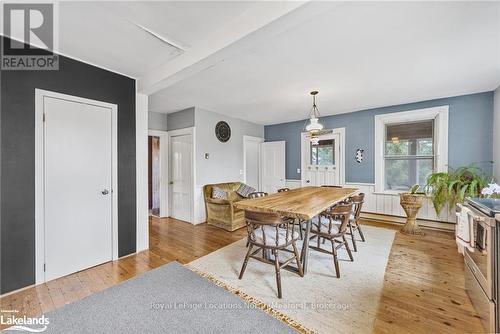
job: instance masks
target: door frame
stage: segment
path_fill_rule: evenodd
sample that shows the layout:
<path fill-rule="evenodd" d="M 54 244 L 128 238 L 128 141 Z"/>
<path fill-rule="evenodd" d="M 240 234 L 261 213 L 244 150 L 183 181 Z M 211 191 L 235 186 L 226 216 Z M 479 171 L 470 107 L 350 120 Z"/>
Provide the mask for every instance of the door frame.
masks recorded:
<path fill-rule="evenodd" d="M 260 144 L 264 142 L 265 139 L 261 137 L 250 136 L 248 135 L 244 135 L 243 138 L 243 182 L 245 183 L 247 182 L 246 157 L 247 143 L 250 142 L 256 142 L 259 144 L 258 159 L 259 159 L 258 163 L 259 169 L 258 167 L 259 180 L 258 185 L 260 188 L 261 168 L 260 169 L 261 161 L 261 149 Z"/>
<path fill-rule="evenodd" d="M 195 214 L 195 203 L 194 199 L 196 180 L 196 168 L 195 135 L 195 127 L 189 127 L 187 128 L 172 130 L 167 132 L 168 136 L 168 153 L 169 157 L 168 172 L 168 207 L 171 208 L 172 206 L 172 200 L 173 196 L 171 194 L 172 190 L 171 181 L 171 173 L 172 169 L 170 164 L 171 164 L 173 159 L 170 159 L 170 155 L 172 152 L 171 146 L 172 142 L 172 138 L 185 135 L 191 135 L 191 174 L 190 172 L 191 178 L 190 183 L 191 183 L 189 196 L 190 200 L 190 216 L 189 223 L 194 224 Z M 172 211 L 173 210 L 169 210 L 171 215 Z"/>
<path fill-rule="evenodd" d="M 339 174 L 339 184 L 343 186 L 345 183 L 345 157 L 346 159 L 345 150 L 345 127 L 340 128 L 329 129 L 330 133 L 320 136 L 321 137 L 327 137 L 333 134 L 338 134 L 340 139 L 339 148 L 340 151 L 339 154 L 340 161 L 339 166 L 340 171 Z M 306 186 L 304 177 L 304 173 L 306 166 L 306 155 L 307 149 L 306 142 L 308 143 L 310 142 L 307 137 L 307 132 L 302 132 L 301 135 L 301 185 Z"/>
<path fill-rule="evenodd" d="M 104 102 L 60 93 L 36 88 L 35 91 L 35 283 L 37 284 L 45 282 L 45 273 L 44 269 L 45 261 L 45 188 L 44 184 L 45 178 L 44 162 L 45 158 L 44 153 L 44 98 L 47 97 L 79 103 L 87 104 L 110 109 L 112 118 L 111 127 L 112 156 L 111 158 L 112 170 L 111 199 L 112 239 L 112 260 L 118 259 L 118 168 L 117 158 L 118 156 L 117 124 L 117 119 L 118 105 Z"/>
<path fill-rule="evenodd" d="M 169 137 L 167 131 L 157 130 L 148 130 L 148 136 L 152 136 L 159 137 L 160 145 L 159 155 L 160 165 L 160 199 L 159 218 L 168 217 L 169 213 L 169 190 L 168 186 L 169 172 Z"/>

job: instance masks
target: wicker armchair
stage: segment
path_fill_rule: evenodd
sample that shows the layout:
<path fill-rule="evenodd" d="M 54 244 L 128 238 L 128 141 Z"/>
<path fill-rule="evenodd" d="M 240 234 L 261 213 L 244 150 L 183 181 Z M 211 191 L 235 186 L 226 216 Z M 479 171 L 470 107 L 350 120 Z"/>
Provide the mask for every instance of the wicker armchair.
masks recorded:
<path fill-rule="evenodd" d="M 206 220 L 209 225 L 213 225 L 224 229 L 228 231 L 233 231 L 243 227 L 246 225 L 244 217 L 244 211 L 234 207 L 234 203 L 244 198 L 240 196 L 236 192 L 241 184 L 241 182 L 229 182 L 231 183 L 209 184 L 204 186 L 203 191 L 206 209 Z M 212 198 L 212 191 L 213 187 L 217 187 L 225 191 L 228 195 L 227 199 L 216 199 Z"/>

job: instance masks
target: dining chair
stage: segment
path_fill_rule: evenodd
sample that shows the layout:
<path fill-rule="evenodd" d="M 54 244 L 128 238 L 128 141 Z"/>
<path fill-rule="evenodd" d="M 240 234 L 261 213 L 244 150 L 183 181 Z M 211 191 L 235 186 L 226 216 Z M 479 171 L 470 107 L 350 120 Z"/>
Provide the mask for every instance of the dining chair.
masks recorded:
<path fill-rule="evenodd" d="M 245 218 L 247 227 L 249 246 L 238 279 L 242 279 L 248 263 L 249 257 L 265 263 L 274 265 L 275 269 L 278 294 L 278 298 L 282 298 L 281 276 L 280 270 L 288 265 L 293 261 L 296 262 L 299 275 L 303 276 L 302 266 L 299 253 L 295 242 L 298 238 L 298 233 L 294 231 L 292 224 L 284 223 L 280 215 L 276 213 L 268 213 L 251 211 L 245 210 Z M 279 253 L 284 251 L 293 253 L 293 256 L 281 262 L 279 260 Z M 272 253 L 273 257 L 271 258 L 264 255 L 269 251 Z M 256 254 L 262 249 L 262 257 Z M 288 249 L 291 245 L 292 249 Z"/>
<path fill-rule="evenodd" d="M 252 192 L 246 197 L 250 199 L 256 198 L 260 198 L 263 197 L 268 196 L 268 193 L 264 192 Z M 248 247 L 250 243 L 249 239 L 247 237 L 247 240 L 246 247 Z"/>
<path fill-rule="evenodd" d="M 303 237 L 302 224 L 304 221 L 300 219 L 296 219 L 292 217 L 283 217 L 283 220 L 287 220 L 288 223 L 293 223 L 294 225 L 294 230 L 295 228 L 295 222 L 297 222 L 297 226 L 299 231 L 300 238 L 302 241 Z M 281 188 L 277 190 L 278 193 L 290 191 L 290 188 L 284 187 L 286 188 Z"/>
<path fill-rule="evenodd" d="M 353 203 L 353 211 L 350 216 L 349 223 L 349 231 L 348 233 L 351 237 L 354 251 L 357 252 L 357 248 L 355 236 L 355 232 L 357 231 L 361 237 L 361 241 L 365 242 L 365 238 L 360 226 L 359 221 L 360 215 L 364 201 L 365 193 L 359 193 L 358 195 L 352 196 L 348 199 Z"/>
<path fill-rule="evenodd" d="M 332 210 L 335 205 L 333 206 L 328 208 L 321 213 L 320 216 L 322 215 L 324 216 L 328 215 L 331 210 Z M 342 186 L 334 185 L 321 185 L 321 187 L 330 188 L 342 188 Z M 344 203 L 346 201 L 344 201 L 340 203 Z M 323 240 L 323 243 L 325 243 L 325 240 Z M 302 232 L 301 235 L 302 237 Z"/>
<path fill-rule="evenodd" d="M 253 192 L 251 193 L 246 197 L 250 199 L 263 197 L 268 196 L 268 193 L 264 192 Z"/>
<path fill-rule="evenodd" d="M 348 243 L 345 236 L 347 232 L 350 218 L 352 212 L 353 202 L 349 202 L 347 203 L 337 204 L 330 212 L 327 216 L 319 216 L 317 221 L 313 221 L 310 231 L 311 236 L 308 241 L 310 241 L 316 238 L 317 245 L 315 246 L 310 245 L 308 248 L 321 252 L 333 255 L 335 270 L 337 278 L 340 278 L 340 271 L 337 250 L 344 246 L 351 262 L 354 260 Z M 320 239 L 322 238 L 331 242 L 331 252 L 321 247 Z"/>

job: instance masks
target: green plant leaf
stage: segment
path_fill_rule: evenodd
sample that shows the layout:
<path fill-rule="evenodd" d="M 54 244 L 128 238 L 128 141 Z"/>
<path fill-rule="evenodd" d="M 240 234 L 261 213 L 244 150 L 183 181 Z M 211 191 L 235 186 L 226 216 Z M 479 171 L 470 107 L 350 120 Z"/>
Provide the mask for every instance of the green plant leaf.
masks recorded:
<path fill-rule="evenodd" d="M 450 182 L 448 186 L 448 191 L 449 193 L 453 192 L 455 188 L 454 188 L 457 183 L 459 188 L 460 186 L 460 180 L 454 180 Z"/>
<path fill-rule="evenodd" d="M 469 191 L 468 192 L 469 196 L 473 197 L 477 195 L 479 192 L 478 190 L 477 192 L 477 187 L 480 182 L 480 180 L 479 179 L 475 179 L 470 183 L 469 187 Z"/>
<path fill-rule="evenodd" d="M 447 173 L 439 172 L 430 174 L 427 178 L 427 182 L 424 188 L 429 195 L 435 210 L 438 215 L 447 202 L 450 211 L 453 210 L 456 204 L 463 202 L 466 196 L 480 196 L 481 191 L 493 178 L 489 175 L 485 173 L 478 167 L 473 164 L 467 166 L 463 166 L 456 169 L 450 168 Z"/>
<path fill-rule="evenodd" d="M 458 198 L 456 202 L 461 203 L 463 203 L 465 196 L 465 194 L 469 186 L 469 184 L 464 184 L 460 190 Z"/>

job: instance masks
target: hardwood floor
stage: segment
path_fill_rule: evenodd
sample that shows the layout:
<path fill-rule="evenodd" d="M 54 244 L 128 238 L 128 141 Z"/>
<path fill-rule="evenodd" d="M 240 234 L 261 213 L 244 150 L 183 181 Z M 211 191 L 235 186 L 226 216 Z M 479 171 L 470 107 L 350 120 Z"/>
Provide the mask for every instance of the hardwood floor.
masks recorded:
<path fill-rule="evenodd" d="M 464 289 L 464 264 L 463 257 L 458 254 L 453 233 L 446 231 L 440 231 L 425 229 L 426 236 L 410 236 L 397 232 L 391 251 L 384 280 L 384 285 L 374 328 L 374 333 L 480 333 L 484 332 L 481 322 L 470 301 Z M 366 224 L 399 230 L 399 226 L 378 223 L 362 222 Z"/>
<path fill-rule="evenodd" d="M 0 298 L 0 310 L 18 310 L 17 317 L 26 316 L 36 316 L 80 299 L 162 265 L 174 261 L 186 264 L 199 257 L 203 256 L 242 238 L 246 235 L 246 229 L 241 229 L 232 233 L 206 224 L 194 225 L 173 219 L 164 219 L 150 218 L 150 249 L 118 260 L 100 265 L 17 292 Z"/>
<path fill-rule="evenodd" d="M 427 230 L 425 237 L 412 237 L 397 233 L 391 252 L 386 273 L 385 280 L 374 329 L 374 333 L 455 333 L 460 332 L 477 333 L 483 331 L 479 318 L 473 309 L 464 289 L 463 259 L 457 252 L 452 233 Z M 184 264 L 216 250 L 242 238 L 246 235 L 246 229 L 241 229 L 232 233 L 204 224 L 195 226 L 172 219 L 161 219 L 151 218 L 150 223 L 150 249 L 146 251 L 104 264 L 2 297 L 0 301 L 0 309 L 16 309 L 20 311 L 16 316 L 36 316 L 104 289 L 144 272 L 172 261 L 177 261 Z M 378 223 L 362 222 L 366 224 L 394 228 L 395 226 Z"/>

